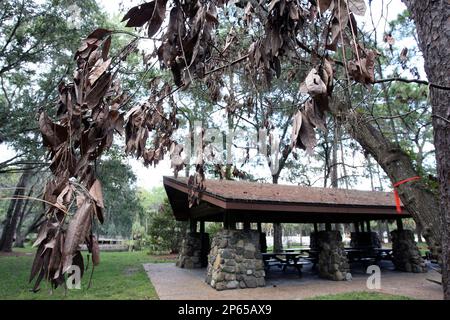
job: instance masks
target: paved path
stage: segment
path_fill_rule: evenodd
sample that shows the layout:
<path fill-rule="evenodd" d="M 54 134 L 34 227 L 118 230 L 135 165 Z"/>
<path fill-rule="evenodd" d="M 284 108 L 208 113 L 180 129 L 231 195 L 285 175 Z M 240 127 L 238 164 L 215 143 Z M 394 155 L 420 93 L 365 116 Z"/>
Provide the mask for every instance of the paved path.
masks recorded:
<path fill-rule="evenodd" d="M 305 270 L 304 275 L 301 279 L 295 274 L 271 272 L 264 288 L 230 290 L 222 291 L 216 291 L 204 282 L 206 269 L 184 269 L 178 268 L 172 263 L 158 263 L 156 264 L 143 264 L 145 269 L 161 300 L 219 300 L 224 299 L 247 300 L 272 299 L 292 300 L 303 299 L 320 295 L 359 291 L 369 291 L 366 286 L 367 275 L 361 271 L 353 273 L 353 280 L 336 282 L 318 278 L 314 273 Z M 382 269 L 381 288 L 378 292 L 408 296 L 418 299 L 442 299 L 441 287 L 425 279 L 439 279 L 439 275 L 434 270 L 424 274 L 415 274 L 398 272 Z"/>

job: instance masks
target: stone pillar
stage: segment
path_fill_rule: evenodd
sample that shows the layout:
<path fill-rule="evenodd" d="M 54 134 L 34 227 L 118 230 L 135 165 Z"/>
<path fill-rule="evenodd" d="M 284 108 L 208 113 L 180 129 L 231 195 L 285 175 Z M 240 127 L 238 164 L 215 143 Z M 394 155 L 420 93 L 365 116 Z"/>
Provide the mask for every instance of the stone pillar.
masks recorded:
<path fill-rule="evenodd" d="M 221 290 L 241 288 L 253 288 L 265 286 L 265 272 L 260 247 L 260 234 L 254 230 L 220 230 L 214 237 L 212 241 L 210 253 L 208 257 L 208 264 L 206 282 L 217 290 Z"/>
<path fill-rule="evenodd" d="M 393 262 L 396 269 L 402 271 L 407 272 L 420 273 L 427 272 L 427 268 L 425 263 L 415 242 L 413 230 L 402 229 L 404 230 L 395 230 L 391 232 L 392 241 L 393 257 Z"/>
<path fill-rule="evenodd" d="M 189 269 L 206 267 L 206 263 L 207 259 L 206 257 L 209 250 L 209 235 L 205 233 L 191 232 L 187 232 L 182 242 L 181 248 L 178 259 L 176 263 L 177 267 Z"/>
<path fill-rule="evenodd" d="M 347 274 L 350 270 L 346 252 L 345 251 L 340 232 L 334 230 L 332 231 L 319 231 L 315 237 L 316 245 L 320 252 L 318 261 L 319 273 L 320 277 L 336 281 L 345 280 Z"/>

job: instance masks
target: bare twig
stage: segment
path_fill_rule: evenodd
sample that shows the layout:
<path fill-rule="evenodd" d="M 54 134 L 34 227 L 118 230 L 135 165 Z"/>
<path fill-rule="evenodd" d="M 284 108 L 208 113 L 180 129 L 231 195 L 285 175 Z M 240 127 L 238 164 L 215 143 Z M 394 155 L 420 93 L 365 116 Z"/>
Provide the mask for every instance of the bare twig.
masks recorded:
<path fill-rule="evenodd" d="M 380 79 L 374 81 L 374 83 L 381 83 L 397 81 L 401 82 L 410 83 L 416 83 L 424 85 L 428 85 L 431 87 L 432 87 L 444 90 L 450 90 L 450 87 L 448 87 L 429 82 L 425 80 L 415 79 L 408 79 L 396 77 L 392 78 Z"/>

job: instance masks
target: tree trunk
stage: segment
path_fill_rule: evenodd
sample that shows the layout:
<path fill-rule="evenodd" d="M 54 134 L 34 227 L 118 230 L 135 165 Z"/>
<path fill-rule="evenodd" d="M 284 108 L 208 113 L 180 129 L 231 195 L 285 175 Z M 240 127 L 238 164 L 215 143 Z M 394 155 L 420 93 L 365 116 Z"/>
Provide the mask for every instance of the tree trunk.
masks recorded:
<path fill-rule="evenodd" d="M 338 167 L 337 163 L 338 151 L 338 122 L 336 118 L 335 119 L 335 128 L 333 136 L 332 154 L 331 167 L 331 187 L 334 188 L 338 188 Z"/>
<path fill-rule="evenodd" d="M 11 252 L 14 240 L 15 233 L 20 214 L 22 211 L 23 197 L 25 192 L 25 188 L 32 173 L 31 169 L 26 169 L 23 173 L 17 185 L 13 198 L 19 198 L 17 199 L 13 199 L 14 205 L 12 202 L 9 209 L 14 209 L 8 213 L 6 218 L 2 236 L 0 240 L 0 251 L 5 252 Z"/>
<path fill-rule="evenodd" d="M 380 131 L 370 124 L 370 119 L 365 117 L 363 114 L 355 110 L 349 110 L 347 104 L 335 101 L 330 104 L 332 114 L 342 117 L 341 121 L 344 123 L 349 133 L 362 147 L 367 152 L 372 155 L 388 176 L 393 183 L 406 179 L 417 176 L 416 172 L 409 156 L 395 144 L 385 138 Z M 439 206 L 436 195 L 427 188 L 422 181 L 416 180 L 401 185 L 397 188 L 400 197 L 406 209 L 410 212 L 413 217 L 423 228 L 423 234 L 430 248 L 434 254 L 440 254 L 440 233 Z"/>
<path fill-rule="evenodd" d="M 377 221 L 377 225 L 378 233 L 380 240 L 383 246 L 384 242 L 384 232 L 383 228 L 382 221 Z"/>
<path fill-rule="evenodd" d="M 283 250 L 282 235 L 282 228 L 281 223 L 273 223 L 273 249 L 274 252 L 279 252 Z M 272 180 L 273 184 L 278 184 L 278 175 L 274 175 L 273 177 L 272 175 Z"/>
<path fill-rule="evenodd" d="M 273 223 L 273 247 L 273 251 L 275 252 L 279 252 L 283 250 L 282 237 L 282 228 L 281 223 Z"/>
<path fill-rule="evenodd" d="M 29 235 L 25 232 L 22 232 L 23 223 L 27 218 L 31 212 L 32 208 L 33 210 L 34 203 L 30 202 L 30 198 L 33 194 L 34 189 L 35 185 L 34 185 L 30 187 L 27 200 L 25 198 L 25 202 L 19 214 L 19 220 L 17 224 L 16 231 L 16 237 L 15 246 L 18 247 L 23 248 L 24 246 L 24 241 L 27 235 Z"/>
<path fill-rule="evenodd" d="M 392 240 L 389 228 L 389 223 L 386 219 L 385 224 L 385 228 L 387 236 L 388 242 L 391 243 L 392 243 Z"/>
<path fill-rule="evenodd" d="M 442 0 L 403 0 L 411 14 L 416 25 L 420 48 L 423 54 L 427 76 L 430 83 L 450 88 L 450 47 L 448 43 L 450 36 L 450 2 Z M 450 300 L 450 239 L 449 234 L 450 222 L 450 122 L 450 91 L 430 86 L 430 99 L 432 110 L 436 158 L 440 195 L 440 211 L 442 255 L 442 279 L 444 295 L 444 299 Z"/>
<path fill-rule="evenodd" d="M 331 175 L 331 188 L 339 188 L 338 162 L 338 147 L 343 145 L 338 142 L 342 141 L 341 137 L 342 138 L 339 121 L 335 117 L 335 125 L 333 139 L 332 152 Z M 343 224 L 335 223 L 334 226 L 335 230 L 340 232 L 342 237 L 344 238 Z M 343 169 L 343 173 L 345 170 L 345 166 L 343 154 L 341 154 L 342 160 L 341 158 Z M 346 176 L 345 172 L 344 175 L 344 180 L 346 183 Z M 346 184 L 347 188 L 348 188 L 347 182 Z"/>

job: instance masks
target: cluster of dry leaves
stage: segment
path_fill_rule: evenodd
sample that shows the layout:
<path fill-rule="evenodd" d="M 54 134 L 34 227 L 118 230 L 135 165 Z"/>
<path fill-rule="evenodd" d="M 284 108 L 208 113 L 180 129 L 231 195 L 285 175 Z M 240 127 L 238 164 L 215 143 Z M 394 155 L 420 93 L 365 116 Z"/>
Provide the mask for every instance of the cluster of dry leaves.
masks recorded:
<path fill-rule="evenodd" d="M 214 0 L 216 1 L 174 1 L 173 6 L 170 10 L 168 25 L 164 33 L 161 38 L 161 44 L 157 50 L 157 55 L 162 66 L 171 70 L 175 84 L 178 86 L 186 86 L 192 81 L 194 76 L 202 78 L 205 72 L 205 61 L 210 55 L 211 44 L 213 41 L 213 35 L 214 27 L 218 24 L 217 11 L 217 6 L 223 6 L 226 1 Z M 166 17 L 167 5 L 168 0 L 154 0 L 131 8 L 124 17 L 122 21 L 128 21 L 126 26 L 131 27 L 138 27 L 147 26 L 148 33 L 148 37 L 153 37 L 160 29 Z"/>
<path fill-rule="evenodd" d="M 263 38 L 252 43 L 248 51 L 249 61 L 249 69 L 254 78 L 261 81 L 268 86 L 269 86 L 274 75 L 279 77 L 281 72 L 281 63 L 280 58 L 294 51 L 296 43 L 296 35 L 303 26 L 306 20 L 311 17 L 310 11 L 302 7 L 300 1 L 292 0 L 272 0 L 269 4 L 267 10 L 268 14 L 265 24 L 265 34 Z M 249 1 L 245 11 L 246 15 L 249 15 L 256 10 Z"/>
<path fill-rule="evenodd" d="M 176 116 L 177 109 L 172 97 L 168 98 L 172 107 L 170 114 L 165 113 L 163 105 L 163 98 L 169 95 L 171 89 L 169 85 L 165 84 L 159 89 L 156 85 L 156 79 L 152 81 L 155 83 L 150 98 L 142 104 L 133 108 L 126 114 L 125 135 L 126 145 L 125 152 L 138 158 L 142 158 L 146 166 L 151 165 L 156 165 L 163 157 L 170 150 L 172 155 L 176 152 L 181 153 L 182 151 L 172 139 L 172 135 L 178 127 L 178 120 Z M 148 145 L 149 136 L 153 132 L 154 133 L 153 140 L 150 148 Z"/>
<path fill-rule="evenodd" d="M 223 48 L 218 49 L 215 35 L 218 24 L 218 9 L 229 2 L 224 0 L 205 1 L 193 0 L 178 1 L 154 0 L 129 9 L 123 19 L 128 27 L 145 28 L 149 38 L 159 35 L 155 54 L 162 67 L 171 70 L 176 88 L 156 78 L 150 83 L 150 97 L 143 103 L 133 108 L 125 115 L 120 109 L 128 99 L 122 92 L 114 71 L 115 63 L 126 59 L 138 46 L 135 38 L 114 58 L 109 57 L 112 31 L 99 28 L 85 39 L 75 56 L 77 66 L 72 83 L 59 85 L 58 121 L 52 121 L 45 112 L 40 115 L 39 121 L 44 143 L 49 150 L 53 177 L 46 185 L 44 200 L 47 204 L 46 220 L 40 228 L 36 245 L 38 249 L 32 269 L 30 281 L 37 276 L 35 291 L 44 277 L 55 287 L 64 283 L 64 278 L 71 265 L 86 269 L 79 248 L 84 242 L 92 254 L 93 266 L 99 263 L 98 243 L 91 231 L 96 219 L 102 223 L 104 206 L 101 185 L 95 174 L 95 163 L 112 144 L 115 131 L 125 135 L 127 153 L 143 159 L 145 165 L 156 165 L 168 152 L 173 160 L 181 157 L 184 148 L 171 138 L 178 127 L 177 107 L 172 95 L 178 88 L 187 86 L 195 79 L 203 79 L 212 92 L 213 101 L 220 96 L 221 72 L 226 68 L 217 66 L 212 58 L 214 49 L 223 58 L 232 53 L 230 47 L 236 40 L 232 29 L 229 33 Z M 308 21 L 313 22 L 319 17 L 329 17 L 329 22 L 322 35 L 323 49 L 336 52 L 339 44 L 351 51 L 352 58 L 342 63 L 352 79 L 366 85 L 374 83 L 374 65 L 377 52 L 363 47 L 357 40 L 357 25 L 354 15 L 363 15 L 366 9 L 364 0 L 312 0 L 308 2 L 296 0 L 272 0 L 267 2 L 247 1 L 232 1 L 242 9 L 244 23 L 251 25 L 256 15 L 260 22 L 264 16 L 264 35 L 251 44 L 246 54 L 231 64 L 246 60 L 245 69 L 258 81 L 270 85 L 271 79 L 281 73 L 283 59 L 291 57 L 299 47 L 304 49 L 296 35 Z M 325 116 L 333 89 L 333 59 L 315 54 L 316 61 L 299 90 L 310 97 L 294 117 L 290 148 L 299 147 L 311 154 L 316 144 L 315 129 L 326 130 Z M 189 206 L 198 204 L 205 188 L 204 157 L 205 144 L 202 138 L 197 150 L 196 173 L 189 180 Z M 239 107 L 252 107 L 253 101 L 228 105 L 227 110 L 232 113 Z M 176 172 L 182 169 L 183 163 L 172 162 Z M 234 169 L 233 176 L 243 177 L 244 173 Z M 168 11 L 168 23 L 164 23 Z"/>
<path fill-rule="evenodd" d="M 355 81 L 367 85 L 374 83 L 374 72 L 375 60 L 378 53 L 374 50 L 364 48 L 361 44 L 357 42 L 357 25 L 354 15 L 365 15 L 366 7 L 364 0 L 318 0 L 317 3 L 319 12 L 324 14 L 327 10 L 331 10 L 331 18 L 328 27 L 325 31 L 324 44 L 325 48 L 331 51 L 336 51 L 338 43 L 342 43 L 342 47 L 346 46 L 351 49 L 354 58 L 344 64 L 349 76 Z M 322 57 L 320 64 L 310 70 L 305 80 L 300 87 L 300 92 L 307 94 L 311 97 L 304 105 L 302 109 L 298 111 L 294 117 L 293 128 L 291 136 L 291 142 L 293 146 L 306 150 L 308 154 L 313 154 L 314 147 L 316 146 L 315 128 L 326 131 L 325 113 L 329 108 L 329 98 L 332 94 L 333 86 L 333 61 L 326 57 Z M 350 31 L 350 37 L 345 32 L 347 27 Z"/>
<path fill-rule="evenodd" d="M 101 183 L 96 177 L 94 163 L 112 144 L 114 131 L 122 132 L 124 119 L 119 109 L 126 98 L 120 91 L 120 86 L 111 71 L 112 60 L 109 56 L 111 41 L 111 31 L 99 28 L 85 39 L 75 55 L 77 66 L 72 83 L 59 85 L 58 121 L 52 121 L 45 112 L 40 113 L 39 123 L 44 145 L 48 148 L 51 161 L 50 168 L 54 177 L 46 183 L 43 199 L 47 205 L 46 214 L 47 219 L 40 227 L 37 239 L 34 244 L 38 248 L 31 271 L 30 282 L 37 276 L 34 290 L 38 290 L 41 280 L 45 278 L 55 287 L 63 284 L 66 275 L 72 265 L 78 266 L 82 273 L 85 269 L 83 258 L 79 250 L 81 244 L 85 243 L 92 256 L 92 263 L 95 267 L 99 262 L 99 253 L 97 240 L 92 233 L 92 226 L 96 219 L 102 223 L 104 219 L 103 212 L 104 207 Z"/>

